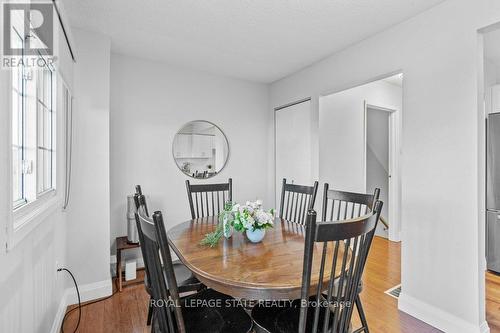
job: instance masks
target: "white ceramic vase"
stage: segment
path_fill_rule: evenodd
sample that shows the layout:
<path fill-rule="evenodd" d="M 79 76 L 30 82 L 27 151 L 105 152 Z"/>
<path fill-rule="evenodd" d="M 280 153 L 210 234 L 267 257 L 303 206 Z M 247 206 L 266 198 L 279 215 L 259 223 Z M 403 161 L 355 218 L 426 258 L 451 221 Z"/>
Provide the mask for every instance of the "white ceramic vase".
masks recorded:
<path fill-rule="evenodd" d="M 261 242 L 265 235 L 265 229 L 256 229 L 254 230 L 246 230 L 246 235 L 249 240 L 253 243 L 257 243 Z"/>

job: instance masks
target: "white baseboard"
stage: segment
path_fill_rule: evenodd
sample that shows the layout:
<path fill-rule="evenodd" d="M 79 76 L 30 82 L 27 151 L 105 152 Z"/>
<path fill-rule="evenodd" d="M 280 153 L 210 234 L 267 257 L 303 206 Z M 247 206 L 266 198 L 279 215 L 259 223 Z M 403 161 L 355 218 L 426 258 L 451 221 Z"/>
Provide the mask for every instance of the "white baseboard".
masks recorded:
<path fill-rule="evenodd" d="M 490 329 L 487 322 L 485 320 L 480 326 L 480 332 L 483 333 L 490 333 Z"/>
<path fill-rule="evenodd" d="M 85 302 L 109 296 L 112 294 L 112 284 L 111 280 L 106 280 L 80 286 L 79 285 L 79 289 L 81 298 L 81 302 Z M 64 291 L 62 296 L 55 316 L 53 322 L 50 333 L 59 333 L 61 328 L 62 322 L 68 306 L 78 303 L 78 298 L 74 287 L 70 287 Z"/>
<path fill-rule="evenodd" d="M 479 325 L 473 324 L 434 306 L 419 300 L 402 292 L 401 293 L 398 302 L 398 309 L 422 321 L 443 331 L 452 333 L 456 332 L 467 333 L 486 333 L 490 331 L 487 323 L 485 322 Z"/>
<path fill-rule="evenodd" d="M 81 299 L 81 302 L 85 302 L 105 297 L 112 295 L 112 283 L 111 279 L 106 280 L 79 286 L 79 290 Z M 70 287 L 66 300 L 66 305 L 72 305 L 78 303 L 78 299 L 76 291 L 74 287 Z"/>
<path fill-rule="evenodd" d="M 66 302 L 70 289 L 66 289 L 63 293 L 55 316 L 53 322 L 50 332 L 51 333 L 59 333 L 65 313 L 66 313 L 67 306 L 67 302 Z"/>
<path fill-rule="evenodd" d="M 401 242 L 401 236 L 400 232 L 398 232 L 394 235 L 391 235 L 389 232 L 389 240 L 393 242 Z"/>

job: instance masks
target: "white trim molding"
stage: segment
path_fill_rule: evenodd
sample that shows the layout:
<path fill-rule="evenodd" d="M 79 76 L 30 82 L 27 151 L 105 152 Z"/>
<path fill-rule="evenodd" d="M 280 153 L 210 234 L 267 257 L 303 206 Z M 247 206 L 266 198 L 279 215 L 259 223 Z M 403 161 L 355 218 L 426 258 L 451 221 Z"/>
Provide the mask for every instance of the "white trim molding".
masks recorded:
<path fill-rule="evenodd" d="M 59 333 L 61 328 L 62 322 L 64 318 L 66 312 L 67 306 L 67 299 L 69 292 L 70 294 L 70 289 L 66 289 L 63 294 L 60 301 L 56 314 L 54 318 L 50 333 Z"/>
<path fill-rule="evenodd" d="M 480 326 L 480 333 L 490 333 L 490 329 L 488 324 L 487 321 L 484 321 Z"/>
<path fill-rule="evenodd" d="M 421 301 L 413 297 L 401 292 L 398 302 L 398 309 L 436 328 L 445 332 L 478 333 L 490 333 L 489 325 L 485 322 L 479 325 L 476 325 L 452 314 L 427 303 Z"/>
<path fill-rule="evenodd" d="M 112 280 L 105 280 L 97 282 L 80 286 L 79 287 L 80 294 L 81 298 L 81 302 L 85 302 L 94 300 L 112 295 Z M 68 306 L 78 303 L 78 299 L 76 291 L 74 287 L 70 287 L 65 290 L 62 296 L 56 313 L 53 322 L 50 333 L 59 333 L 61 328 L 62 322 Z"/>
<path fill-rule="evenodd" d="M 23 215 L 16 212 L 11 213 L 12 215 L 10 224 L 10 228 L 8 228 L 7 243 L 7 250 L 10 251 L 28 235 L 33 230 L 55 212 L 59 208 L 62 206 L 62 201 L 59 195 L 51 195 L 51 196 L 41 200 L 40 202 L 36 201 L 29 204 L 28 205 L 34 204 L 30 207 L 24 207 L 22 208 L 30 208 L 22 211 Z"/>
<path fill-rule="evenodd" d="M 94 300 L 112 295 L 112 283 L 111 279 L 107 279 L 109 280 L 105 280 L 80 286 L 79 287 L 81 302 L 85 302 Z M 66 305 L 72 305 L 78 303 L 78 299 L 76 291 L 74 287 L 70 287 L 66 299 Z"/>

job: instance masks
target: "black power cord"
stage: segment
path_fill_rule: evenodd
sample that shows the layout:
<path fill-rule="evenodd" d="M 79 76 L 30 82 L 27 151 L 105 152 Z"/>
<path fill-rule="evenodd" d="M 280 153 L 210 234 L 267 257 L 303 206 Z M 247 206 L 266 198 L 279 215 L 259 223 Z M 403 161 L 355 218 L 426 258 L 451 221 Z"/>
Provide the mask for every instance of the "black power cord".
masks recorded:
<path fill-rule="evenodd" d="M 80 311 L 79 312 L 79 316 L 77 325 L 73 333 L 77 332 L 81 319 L 81 309 L 86 306 L 100 302 L 108 299 L 112 297 L 116 294 L 116 291 L 109 296 L 102 298 L 86 303 L 82 305 L 81 302 L 78 286 L 75 279 L 73 275 L 68 269 L 64 268 L 60 268 L 56 270 L 59 271 L 57 272 L 64 270 L 68 272 L 71 276 L 75 285 L 78 297 L 78 307 L 76 307 L 66 312 L 61 325 L 61 329 L 62 333 L 64 333 L 64 329 L 63 329 L 65 321 L 70 313 L 71 313 L 76 310 Z"/>
<path fill-rule="evenodd" d="M 65 268 L 58 268 L 57 271 L 59 272 L 64 270 L 65 271 L 70 274 L 71 277 L 73 281 L 77 292 L 78 300 L 78 305 L 79 315 L 77 324 L 73 332 L 74 333 L 76 333 L 80 324 L 81 318 L 81 302 L 79 290 L 76 280 L 71 271 Z M 64 333 L 64 324 L 67 317 L 67 315 L 72 311 L 67 311 L 69 312 L 66 312 L 64 317 L 62 321 L 61 328 L 62 333 Z"/>
<path fill-rule="evenodd" d="M 80 307 L 76 307 L 72 309 L 67 311 L 65 315 L 65 317 L 74 311 L 87 306 L 90 305 L 106 300 L 112 297 L 116 294 L 116 290 L 112 295 L 103 298 L 97 299 L 97 300 L 82 304 L 81 305 Z"/>

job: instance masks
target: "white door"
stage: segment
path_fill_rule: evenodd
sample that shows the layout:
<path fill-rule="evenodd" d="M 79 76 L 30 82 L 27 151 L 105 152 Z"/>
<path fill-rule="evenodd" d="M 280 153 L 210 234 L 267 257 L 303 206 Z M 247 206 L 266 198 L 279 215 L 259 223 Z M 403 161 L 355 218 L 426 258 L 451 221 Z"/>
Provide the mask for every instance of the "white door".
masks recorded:
<path fill-rule="evenodd" d="M 390 225 L 390 189 L 391 167 L 389 158 L 390 156 L 390 112 L 373 108 L 367 107 L 366 118 L 366 193 L 373 193 L 375 188 L 380 188 L 380 199 L 383 203 L 383 206 L 381 215 L 386 222 Z M 382 223 L 379 223 L 375 234 L 388 239 L 388 231 Z"/>
<path fill-rule="evenodd" d="M 276 148 L 275 152 L 276 168 L 276 203 L 275 207 L 279 208 L 282 185 L 282 181 L 284 177 L 290 183 L 305 185 L 312 185 L 311 154 L 311 104 L 309 100 L 297 104 L 275 110 L 275 122 Z"/>
<path fill-rule="evenodd" d="M 365 152 L 366 192 L 372 192 L 375 187 L 381 188 L 380 198 L 384 203 L 383 208 L 381 213 L 381 217 L 388 226 L 388 231 L 383 222 L 378 224 L 377 230 L 377 234 L 384 237 L 388 237 L 392 241 L 400 241 L 401 219 L 400 211 L 401 199 L 401 188 L 399 166 L 399 155 L 400 149 L 398 123 L 398 111 L 372 105 L 365 104 L 365 129 L 366 133 L 365 138 Z"/>

